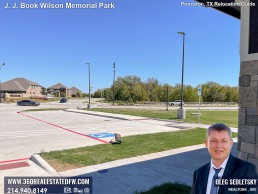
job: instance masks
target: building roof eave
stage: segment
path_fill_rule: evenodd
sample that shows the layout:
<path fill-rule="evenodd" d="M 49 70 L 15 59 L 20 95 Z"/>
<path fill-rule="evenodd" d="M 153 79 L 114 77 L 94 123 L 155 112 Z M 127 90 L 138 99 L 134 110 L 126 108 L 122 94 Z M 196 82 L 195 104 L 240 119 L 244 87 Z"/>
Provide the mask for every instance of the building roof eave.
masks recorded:
<path fill-rule="evenodd" d="M 234 17 L 238 19 L 240 19 L 241 14 L 241 10 L 239 6 L 221 6 L 215 7 L 216 6 L 210 8 L 213 8 Z M 217 3 L 217 0 L 195 0 L 201 3 L 203 3 L 207 5 L 207 2 L 214 2 L 216 1 Z M 229 3 L 233 3 L 236 1 L 234 0 L 222 0 L 220 2 Z M 209 7 L 208 5 L 207 7 Z"/>

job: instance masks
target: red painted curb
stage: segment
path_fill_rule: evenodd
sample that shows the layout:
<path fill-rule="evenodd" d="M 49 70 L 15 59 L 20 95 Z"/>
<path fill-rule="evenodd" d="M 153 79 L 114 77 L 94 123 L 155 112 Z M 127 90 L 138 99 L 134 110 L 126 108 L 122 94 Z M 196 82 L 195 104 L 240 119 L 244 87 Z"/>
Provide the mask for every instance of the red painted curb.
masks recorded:
<path fill-rule="evenodd" d="M 6 164 L 1 164 L 0 167 L 0 172 L 2 170 L 6 170 L 11 169 L 25 167 L 30 166 L 27 162 L 23 161 L 23 162 L 10 163 Z"/>

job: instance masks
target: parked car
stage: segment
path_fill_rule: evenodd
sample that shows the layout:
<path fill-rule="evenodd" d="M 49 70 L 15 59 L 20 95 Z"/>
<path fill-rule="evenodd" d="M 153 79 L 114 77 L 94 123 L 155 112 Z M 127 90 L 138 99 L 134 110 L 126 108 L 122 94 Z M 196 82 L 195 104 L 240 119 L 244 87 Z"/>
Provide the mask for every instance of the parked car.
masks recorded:
<path fill-rule="evenodd" d="M 66 103 L 67 102 L 67 98 L 62 98 L 60 101 L 60 103 Z"/>
<path fill-rule="evenodd" d="M 19 101 L 18 100 L 17 105 L 22 106 L 39 106 L 40 104 L 40 103 L 35 101 L 29 100 L 21 100 L 23 101 Z"/>
<path fill-rule="evenodd" d="M 177 105 L 180 106 L 181 105 L 181 100 L 176 100 L 172 102 L 167 103 L 171 106 Z M 184 101 L 182 104 L 183 105 L 184 105 Z"/>

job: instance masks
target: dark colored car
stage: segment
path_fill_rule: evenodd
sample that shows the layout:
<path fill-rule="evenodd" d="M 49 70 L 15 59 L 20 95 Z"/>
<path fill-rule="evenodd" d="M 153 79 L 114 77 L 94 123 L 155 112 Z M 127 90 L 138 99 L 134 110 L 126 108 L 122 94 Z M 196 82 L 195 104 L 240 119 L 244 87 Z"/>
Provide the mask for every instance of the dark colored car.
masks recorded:
<path fill-rule="evenodd" d="M 62 98 L 60 101 L 60 103 L 66 103 L 67 102 L 67 98 Z"/>
<path fill-rule="evenodd" d="M 19 101 L 18 100 L 17 105 L 22 106 L 39 106 L 40 104 L 40 103 L 35 101 L 29 100 L 21 100 L 23 101 Z"/>

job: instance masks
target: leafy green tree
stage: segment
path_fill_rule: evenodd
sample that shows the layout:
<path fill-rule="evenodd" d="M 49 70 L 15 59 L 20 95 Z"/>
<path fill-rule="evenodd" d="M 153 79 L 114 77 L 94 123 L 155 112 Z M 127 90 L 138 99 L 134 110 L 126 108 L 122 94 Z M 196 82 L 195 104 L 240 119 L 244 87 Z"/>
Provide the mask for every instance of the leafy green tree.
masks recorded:
<path fill-rule="evenodd" d="M 45 87 L 41 87 L 41 94 L 45 96 L 47 96 L 47 89 Z"/>
<path fill-rule="evenodd" d="M 77 98 L 81 98 L 82 97 L 82 93 L 78 91 L 75 95 Z"/>
<path fill-rule="evenodd" d="M 146 82 L 142 82 L 139 77 L 130 75 L 131 76 L 118 77 L 114 84 L 115 84 L 115 99 L 119 101 L 131 102 L 146 101 L 162 102 L 166 102 L 167 98 L 167 87 L 169 92 L 168 100 L 170 101 L 179 100 L 181 97 L 181 84 L 176 84 L 175 86 L 171 86 L 168 84 L 160 84 L 157 79 L 153 78 L 149 78 Z M 213 82 L 208 82 L 202 85 L 202 94 L 201 99 L 205 102 L 238 102 L 238 87 L 223 86 L 217 83 Z M 185 102 L 198 102 L 199 98 L 197 94 L 197 88 L 190 85 L 184 85 L 184 96 L 183 98 Z M 103 95 L 107 101 L 113 101 L 113 85 L 109 88 L 103 89 Z M 94 93 L 94 97 L 100 96 L 100 89 Z"/>
<path fill-rule="evenodd" d="M 160 90 L 161 90 L 163 89 L 157 87 L 160 87 L 158 80 L 154 78 L 150 78 L 145 82 L 146 92 L 146 96 L 148 101 L 159 101 L 159 96 Z"/>
<path fill-rule="evenodd" d="M 101 89 L 96 90 L 93 94 L 94 99 L 95 98 L 100 98 L 104 96 L 102 96 L 103 94 L 103 90 Z"/>
<path fill-rule="evenodd" d="M 198 100 L 198 95 L 197 88 L 194 88 L 190 85 L 188 85 L 184 87 L 184 95 L 183 100 L 184 98 L 184 102 L 197 102 Z"/>
<path fill-rule="evenodd" d="M 202 97 L 205 102 L 217 102 L 217 101 L 221 96 L 220 92 L 221 90 L 221 86 L 218 84 L 214 82 L 208 82 L 205 84 L 203 84 L 202 89 L 203 87 Z"/>
<path fill-rule="evenodd" d="M 55 97 L 59 97 L 59 92 L 58 91 L 54 91 L 53 94 Z"/>
<path fill-rule="evenodd" d="M 171 95 L 170 93 L 169 100 L 172 101 L 179 100 L 181 96 L 181 85 L 180 84 L 176 84 L 175 87 L 174 86 Z"/>
<path fill-rule="evenodd" d="M 238 102 L 238 87 L 234 87 L 226 86 L 228 85 L 223 86 L 214 82 L 208 82 L 205 84 L 203 84 L 203 88 L 202 97 L 205 102 Z"/>
<path fill-rule="evenodd" d="M 113 99 L 112 86 L 110 90 L 110 88 L 104 88 L 103 90 L 103 94 L 104 98 L 108 101 L 112 101 Z"/>
<path fill-rule="evenodd" d="M 173 88 L 174 87 L 172 87 L 168 84 L 164 84 L 161 86 L 158 87 L 163 91 L 160 91 L 159 100 L 161 102 L 167 102 L 167 94 L 168 96 L 168 101 L 171 101 L 170 96 L 172 94 Z"/>
<path fill-rule="evenodd" d="M 133 102 L 142 101 L 146 99 L 146 91 L 143 83 L 142 83 L 140 78 L 136 76 L 126 76 L 124 77 L 118 77 L 116 81 L 115 82 L 115 99 L 118 100 L 130 102 Z M 111 86 L 110 90 L 112 88 Z"/>
<path fill-rule="evenodd" d="M 239 102 L 239 87 L 232 87 L 232 102 Z"/>
<path fill-rule="evenodd" d="M 66 92 L 64 91 L 60 91 L 60 97 L 66 97 Z"/>

